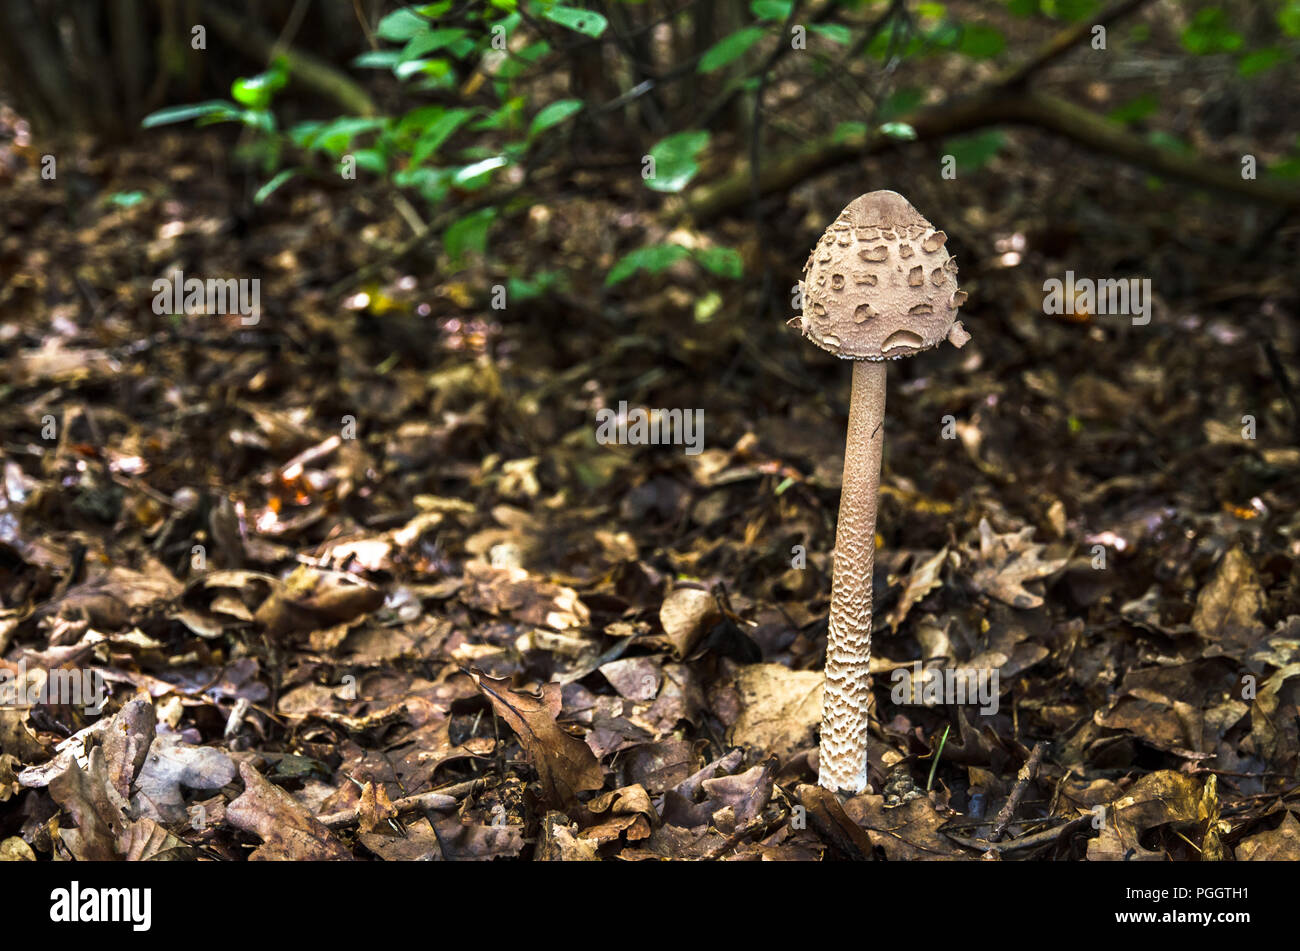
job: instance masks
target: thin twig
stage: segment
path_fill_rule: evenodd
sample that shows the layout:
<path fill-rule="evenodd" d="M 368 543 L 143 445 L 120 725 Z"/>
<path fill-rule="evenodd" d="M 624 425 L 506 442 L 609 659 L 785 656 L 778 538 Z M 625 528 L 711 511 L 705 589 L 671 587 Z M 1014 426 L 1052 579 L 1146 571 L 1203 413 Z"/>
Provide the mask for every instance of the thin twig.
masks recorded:
<path fill-rule="evenodd" d="M 999 813 L 988 841 L 995 842 L 1001 838 L 1012 820 L 1028 786 L 1037 772 L 1043 754 L 1046 748 L 1045 742 L 1040 741 L 1035 744 L 1029 757 L 1019 772 L 1016 783 L 1005 805 Z"/>

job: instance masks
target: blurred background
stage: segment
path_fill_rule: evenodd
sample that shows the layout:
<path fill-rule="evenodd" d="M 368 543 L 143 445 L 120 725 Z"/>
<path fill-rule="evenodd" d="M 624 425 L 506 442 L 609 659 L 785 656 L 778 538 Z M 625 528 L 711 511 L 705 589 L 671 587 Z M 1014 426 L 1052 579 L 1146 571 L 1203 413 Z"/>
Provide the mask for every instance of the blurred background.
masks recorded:
<path fill-rule="evenodd" d="M 513 768 L 484 765 L 468 722 L 488 708 L 461 666 L 526 683 L 564 682 L 565 711 L 616 776 L 659 795 L 677 783 L 641 774 L 619 751 L 667 742 L 688 774 L 733 746 L 776 758 L 766 783 L 809 781 L 818 715 L 791 700 L 812 688 L 799 678 L 752 690 L 752 671 L 820 672 L 851 367 L 799 337 L 797 281 L 819 235 L 859 193 L 895 189 L 947 235 L 969 298 L 960 315 L 973 340 L 891 364 L 875 585 L 877 712 L 871 777 L 929 815 L 971 817 L 958 838 L 871 837 L 887 857 L 962 853 L 1038 739 L 1053 743 L 1031 809 L 1047 829 L 1133 788 L 1191 811 L 1112 834 L 1073 825 L 1032 854 L 1114 858 L 1134 835 L 1155 855 L 1266 848 L 1289 801 L 1296 810 L 1300 447 L 1296 256 L 1300 246 L 1300 3 L 1295 0 L 822 0 L 432 3 L 405 7 L 385 0 L 6 0 L 0 9 L 0 657 L 58 665 L 73 646 L 128 686 L 185 697 L 184 725 L 219 740 L 240 690 L 256 699 L 244 743 L 324 764 L 303 789 L 322 813 L 356 801 L 344 772 L 363 762 L 407 792 Z M 287 727 L 283 716 L 354 716 L 415 695 L 433 699 L 443 734 L 410 724 L 399 743 L 457 753 L 379 766 L 360 748 Z M 915 660 L 997 668 L 1003 709 L 974 726 L 955 708 L 898 706 L 886 698 L 889 672 Z M 703 411 L 705 450 L 600 443 L 596 414 L 620 406 Z M 172 307 L 155 284 L 177 277 L 258 282 L 258 311 Z M 1109 312 L 1077 280 L 1138 282 L 1149 317 Z M 84 722 L 49 711 L 24 725 L 24 763 Z M 304 607 L 291 573 L 311 568 L 366 586 Z M 648 694 L 595 672 L 629 658 L 648 665 Z M 370 686 L 361 698 L 314 689 L 350 673 Z M 262 636 L 311 633 L 308 646 L 267 648 Z M 1048 306 L 1048 283 L 1070 275 L 1065 307 Z M 649 850 L 684 855 L 668 824 Z M 1207 787 L 1228 824 L 1195 811 Z M 24 829 L 32 810 L 0 820 L 0 837 Z M 202 691 L 204 674 L 226 676 L 227 693 Z M 628 701 L 622 720 L 599 705 L 608 696 Z M 854 817 L 871 829 L 879 795 Z M 234 849 L 210 830 L 205 847 Z"/>

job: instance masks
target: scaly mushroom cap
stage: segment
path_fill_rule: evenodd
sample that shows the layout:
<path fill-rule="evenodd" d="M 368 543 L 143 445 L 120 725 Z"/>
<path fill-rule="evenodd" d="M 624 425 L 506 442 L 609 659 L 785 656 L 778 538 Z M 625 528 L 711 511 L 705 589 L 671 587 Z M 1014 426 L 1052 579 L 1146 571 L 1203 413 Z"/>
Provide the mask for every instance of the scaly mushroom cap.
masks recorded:
<path fill-rule="evenodd" d="M 956 262 L 945 249 L 946 233 L 936 230 L 905 198 L 894 191 L 882 190 L 862 195 L 847 206 L 822 236 L 808 258 L 803 284 L 804 306 L 800 323 L 803 334 L 820 347 L 842 358 L 873 360 L 896 359 L 930 349 L 946 338 L 959 348 L 970 338 L 960 322 L 953 322 L 967 295 L 958 289 Z"/>

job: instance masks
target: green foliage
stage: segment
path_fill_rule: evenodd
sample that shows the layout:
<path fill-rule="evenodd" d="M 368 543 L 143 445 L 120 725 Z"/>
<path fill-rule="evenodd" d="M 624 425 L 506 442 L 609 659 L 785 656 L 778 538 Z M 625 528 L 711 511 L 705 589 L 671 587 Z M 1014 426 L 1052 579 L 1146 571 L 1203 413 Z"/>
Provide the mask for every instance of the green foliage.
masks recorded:
<path fill-rule="evenodd" d="M 810 33 L 821 36 L 840 45 L 847 45 L 852 38 L 852 32 L 848 27 L 841 24 L 813 24 L 808 27 Z"/>
<path fill-rule="evenodd" d="M 1145 118 L 1155 113 L 1159 105 L 1157 98 L 1151 94 L 1144 94 L 1130 100 L 1123 105 L 1111 111 L 1108 117 L 1112 120 L 1124 124 Z"/>
<path fill-rule="evenodd" d="M 543 18 L 569 29 L 590 37 L 601 37 L 608 25 L 608 21 L 600 14 L 589 10 L 556 4 L 543 7 L 539 12 Z"/>
<path fill-rule="evenodd" d="M 768 21 L 783 22 L 789 17 L 794 5 L 793 0 L 754 0 L 750 4 L 750 10 L 757 19 Z"/>
<path fill-rule="evenodd" d="M 900 122 L 888 122 L 881 125 L 878 131 L 889 138 L 905 141 L 915 140 L 918 136 L 915 130 L 911 125 Z"/>
<path fill-rule="evenodd" d="M 924 96 L 923 90 L 912 87 L 906 87 L 895 91 L 889 95 L 881 105 L 878 114 L 878 118 L 885 122 L 892 121 L 916 109 L 922 103 Z"/>
<path fill-rule="evenodd" d="M 180 122 L 242 124 L 255 134 L 240 136 L 240 148 L 261 161 L 267 179 L 254 196 L 259 204 L 303 176 L 337 176 L 340 163 L 423 197 L 453 267 L 486 250 L 495 221 L 532 201 L 527 174 L 550 162 L 575 122 L 599 123 L 607 104 L 573 85 L 567 97 L 548 102 L 539 91 L 566 88 L 551 77 L 564 74 L 564 57 L 578 50 L 605 56 L 618 49 L 605 16 L 572 0 L 493 0 L 476 4 L 444 1 L 391 8 L 376 25 L 379 47 L 356 55 L 354 69 L 384 71 L 385 102 L 396 96 L 406 106 L 384 116 L 344 116 L 300 122 L 281 132 L 271 106 L 290 78 L 287 62 L 278 58 L 262 73 L 234 81 L 229 98 L 160 109 L 143 120 L 147 128 Z M 985 61 L 1005 53 L 1007 16 L 981 17 L 978 5 L 910 0 L 905 17 L 887 0 L 840 0 L 854 14 L 812 23 L 809 3 L 796 7 L 809 32 L 819 40 L 807 55 L 786 60 L 813 77 L 830 78 L 846 47 L 862 36 L 864 10 L 889 16 L 861 55 L 878 62 L 938 55 Z M 701 114 L 716 116 L 719 93 L 743 96 L 759 86 L 760 43 L 789 45 L 782 31 L 796 9 L 795 0 L 747 0 L 752 20 L 717 41 L 692 65 L 662 75 L 702 86 Z M 1180 43 L 1195 55 L 1230 54 L 1240 77 L 1254 77 L 1294 58 L 1294 44 L 1284 39 L 1249 50 L 1223 10 L 1241 9 L 1222 0 L 1197 0 Z M 708 129 L 681 127 L 694 120 L 674 113 L 679 86 L 664 93 L 656 105 L 667 108 L 664 137 L 647 148 L 655 169 L 644 185 L 654 193 L 682 193 L 698 181 L 701 154 L 712 144 Z M 882 136 L 903 142 L 917 138 L 911 115 L 925 102 L 934 80 L 916 79 L 920 86 L 893 88 L 890 73 L 880 70 L 882 88 L 870 90 L 871 103 L 834 125 L 833 142 L 842 143 Z M 718 278 L 737 279 L 744 271 L 739 253 L 729 248 L 689 249 L 672 243 L 635 249 L 617 261 L 606 280 L 611 287 L 638 273 L 658 274 L 684 259 Z M 1101 0 L 996 0 L 1010 16 L 1083 23 L 1102 8 Z M 990 129 L 944 143 L 962 171 L 986 166 L 1005 144 L 1002 133 Z M 1145 93 L 1122 103 L 1109 114 L 1112 121 L 1127 125 L 1156 115 L 1161 102 Z M 530 278 L 511 278 L 510 293 L 517 300 L 549 293 L 563 284 L 563 276 L 544 271 Z M 1300 0 L 1268 0 L 1282 34 L 1300 38 Z M 708 319 L 722 301 L 714 290 L 697 302 L 697 319 Z M 1186 150 L 1185 142 L 1155 131 L 1148 138 L 1161 147 Z M 1289 175 L 1299 160 L 1290 157 L 1268 169 L 1271 175 Z M 1044 23 L 1017 24 L 1017 42 Z M 672 24 L 689 26 L 692 13 L 683 8 Z M 1141 23 L 1126 32 L 1126 42 L 1137 42 Z M 472 213 L 456 206 L 474 192 Z M 776 121 L 763 126 L 785 132 Z"/>
<path fill-rule="evenodd" d="M 552 292 L 564 289 L 567 285 L 566 277 L 563 272 L 550 270 L 536 272 L 531 278 L 511 277 L 507 279 L 507 290 L 509 299 L 513 301 L 526 301 L 544 297 Z"/>
<path fill-rule="evenodd" d="M 1240 48 L 1243 42 L 1242 36 L 1230 28 L 1226 14 L 1220 7 L 1205 7 L 1197 12 L 1180 37 L 1181 43 L 1189 52 L 1198 55 L 1232 52 Z"/>
<path fill-rule="evenodd" d="M 703 54 L 696 69 L 701 73 L 708 73 L 724 67 L 742 56 L 763 37 L 764 31 L 762 27 L 750 26 L 738 30 L 721 40 Z"/>
<path fill-rule="evenodd" d="M 146 196 L 144 192 L 137 190 L 132 191 L 114 192 L 105 199 L 106 203 L 114 207 L 121 208 L 128 208 L 133 207 L 145 200 Z"/>
<path fill-rule="evenodd" d="M 231 92 L 234 100 L 250 110 L 268 110 L 273 94 L 286 84 L 288 76 L 286 61 L 281 57 L 276 60 L 271 69 L 250 78 L 237 78 L 232 85 Z"/>
<path fill-rule="evenodd" d="M 192 120 L 204 125 L 230 121 L 240 122 L 262 133 L 273 133 L 276 128 L 275 118 L 269 109 L 273 95 L 286 84 L 289 75 L 287 61 L 279 56 L 266 71 L 253 77 L 240 77 L 233 82 L 231 88 L 232 102 L 220 100 L 167 108 L 153 112 L 142 120 L 142 127 L 147 128 Z"/>
<path fill-rule="evenodd" d="M 260 205 L 276 190 L 296 174 L 296 169 L 285 169 L 278 173 L 270 180 L 258 189 L 254 196 L 254 203 Z"/>
<path fill-rule="evenodd" d="M 468 253 L 486 253 L 488 229 L 498 212 L 496 207 L 487 207 L 461 217 L 447 228 L 443 235 L 443 248 L 455 266 L 461 264 Z"/>
<path fill-rule="evenodd" d="M 743 273 L 743 262 L 739 253 L 733 249 L 722 247 L 705 248 L 692 250 L 678 244 L 659 244 L 636 249 L 620 259 L 609 272 L 605 282 L 606 286 L 612 286 L 621 282 L 639 271 L 654 274 L 661 273 L 680 261 L 690 257 L 708 272 L 728 279 L 739 279 Z"/>
<path fill-rule="evenodd" d="M 1278 24 L 1286 35 L 1292 37 L 1300 37 L 1300 0 L 1286 0 L 1279 10 L 1277 16 Z"/>
<path fill-rule="evenodd" d="M 975 59 L 991 58 L 1002 52 L 1005 47 L 1005 36 L 995 28 L 980 24 L 969 24 L 962 29 L 957 48 L 960 53 Z"/>
<path fill-rule="evenodd" d="M 529 128 L 528 137 L 531 140 L 544 131 L 563 122 L 583 108 L 582 100 L 572 99 L 565 99 L 548 104 L 535 116 Z"/>
<path fill-rule="evenodd" d="M 689 255 L 689 249 L 676 244 L 662 244 L 638 248 L 626 255 L 617 262 L 608 274 L 605 282 L 606 286 L 612 286 L 626 279 L 638 271 L 645 271 L 652 274 L 660 273 Z"/>
<path fill-rule="evenodd" d="M 1042 0 L 1042 13 L 1057 18 L 1069 23 L 1073 23 L 1083 19 L 1097 11 L 1101 5 L 1100 0 Z"/>
<path fill-rule="evenodd" d="M 1267 47 L 1244 54 L 1238 61 L 1238 73 L 1243 77 L 1250 77 L 1269 70 L 1287 59 L 1287 55 L 1280 47 Z"/>
<path fill-rule="evenodd" d="M 837 145 L 842 144 L 850 139 L 865 136 L 867 129 L 866 123 L 855 121 L 846 121 L 838 124 L 832 134 L 832 142 Z"/>
<path fill-rule="evenodd" d="M 990 130 L 947 140 L 944 145 L 945 152 L 953 156 L 957 169 L 961 171 L 973 171 L 983 167 L 996 155 L 1005 142 L 1005 136 L 999 130 Z"/>
<path fill-rule="evenodd" d="M 743 273 L 743 261 L 738 251 L 723 246 L 697 250 L 693 255 L 696 261 L 707 271 L 719 276 L 731 279 L 739 279 Z"/>
<path fill-rule="evenodd" d="M 653 177 L 646 180 L 647 188 L 661 192 L 680 192 L 700 170 L 694 158 L 707 146 L 710 136 L 707 131 L 694 130 L 675 134 L 662 140 L 652 147 L 649 153 L 654 160 L 655 168 Z"/>

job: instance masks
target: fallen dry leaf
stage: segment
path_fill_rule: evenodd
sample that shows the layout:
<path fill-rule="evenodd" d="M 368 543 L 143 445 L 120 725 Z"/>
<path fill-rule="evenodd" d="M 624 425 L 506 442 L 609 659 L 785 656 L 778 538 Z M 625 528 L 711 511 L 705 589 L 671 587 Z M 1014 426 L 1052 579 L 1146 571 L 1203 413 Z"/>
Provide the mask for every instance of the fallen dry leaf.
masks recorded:
<path fill-rule="evenodd" d="M 226 819 L 235 827 L 251 833 L 262 839 L 262 844 L 248 857 L 252 860 L 272 861 L 281 860 L 352 860 L 352 855 L 307 809 L 289 794 L 266 779 L 248 762 L 240 763 L 240 774 L 245 786 L 244 792 L 226 807 Z"/>
<path fill-rule="evenodd" d="M 474 681 L 496 712 L 518 736 L 537 773 L 546 801 L 570 813 L 580 807 L 577 793 L 599 789 L 604 785 L 604 773 L 591 749 L 580 740 L 564 732 L 555 721 L 562 708 L 562 687 L 555 682 L 542 685 L 540 697 L 514 691 L 505 679 L 497 680 L 474 672 Z"/>

